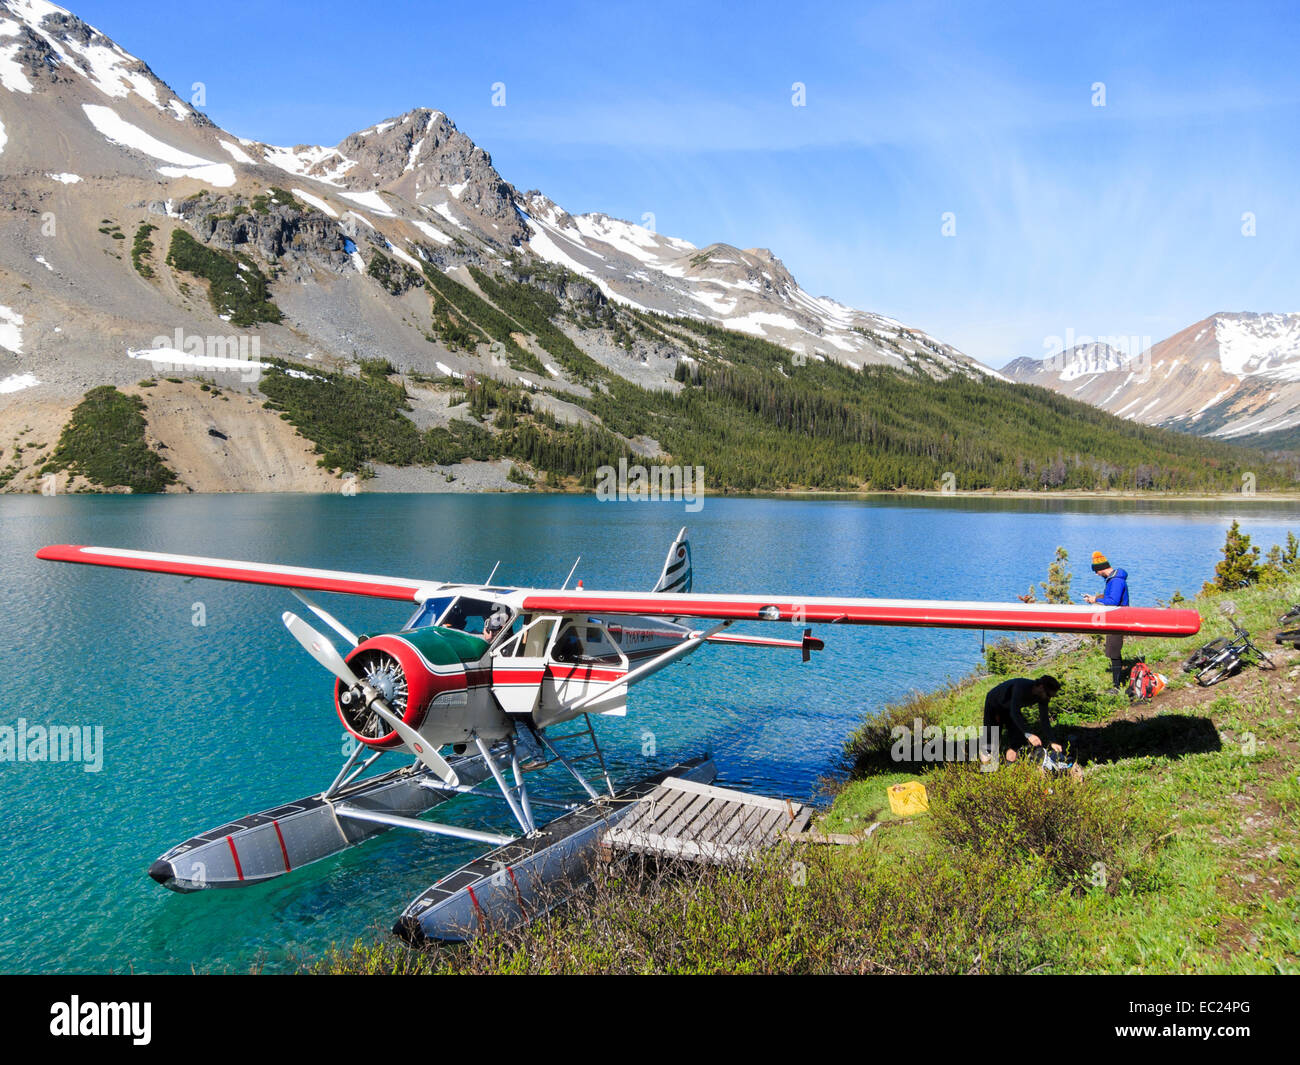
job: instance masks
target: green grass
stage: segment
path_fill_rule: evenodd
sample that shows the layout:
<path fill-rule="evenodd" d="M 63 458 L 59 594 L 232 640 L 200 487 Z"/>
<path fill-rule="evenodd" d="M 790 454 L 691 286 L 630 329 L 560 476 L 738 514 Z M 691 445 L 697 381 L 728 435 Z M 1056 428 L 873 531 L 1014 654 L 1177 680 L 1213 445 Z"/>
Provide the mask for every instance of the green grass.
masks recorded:
<path fill-rule="evenodd" d="M 251 210 L 259 214 L 269 214 L 272 203 L 294 209 L 300 212 L 305 212 L 309 210 L 295 198 L 285 189 L 272 186 L 268 192 L 255 195 L 250 203 Z"/>
<path fill-rule="evenodd" d="M 126 487 L 133 492 L 158 493 L 178 479 L 145 440 L 144 401 L 138 397 L 127 395 L 106 384 L 90 390 L 74 410 L 49 461 L 42 469 L 41 473 L 67 470 L 101 487 Z"/>
<path fill-rule="evenodd" d="M 1162 709 L 1138 722 L 1116 719 L 1117 706 L 1096 693 L 1107 684 L 1105 659 L 1090 643 L 1051 662 L 1046 669 L 1063 678 L 1075 701 L 1057 718 L 1058 734 L 1076 733 L 1076 747 L 1090 759 L 1086 782 L 1112 816 L 1136 818 L 1139 830 L 1110 829 L 1099 838 L 1120 844 L 1117 856 L 1097 855 L 1105 876 L 1105 889 L 1041 892 L 1036 917 L 1059 933 L 1062 949 L 1051 970 L 1076 972 L 1296 972 L 1300 962 L 1295 926 L 1300 867 L 1294 842 L 1300 786 L 1286 743 L 1295 744 L 1294 698 L 1276 695 L 1277 678 L 1263 672 L 1242 677 L 1263 687 L 1261 697 L 1243 700 L 1232 683 L 1201 691 L 1178 665 L 1198 645 L 1229 630 L 1221 608 L 1230 601 L 1240 624 L 1254 633 L 1268 633 L 1282 608 L 1300 593 L 1295 581 L 1196 599 L 1205 621 L 1200 635 L 1188 639 L 1150 638 L 1126 643 L 1127 658 L 1139 653 L 1171 678 L 1168 694 L 1193 691 L 1197 702 L 1184 709 Z M 951 842 L 950 812 L 943 807 L 948 770 L 924 766 L 911 773 L 880 767 L 878 731 L 868 722 L 850 741 L 845 754 L 853 775 L 835 800 L 827 826 L 840 831 L 859 831 L 873 819 L 885 820 L 887 786 L 905 779 L 921 779 L 940 800 L 908 830 L 910 847 L 928 850 Z M 920 698 L 927 723 L 961 724 L 979 721 L 984 693 L 1002 677 L 973 678 L 948 692 Z M 1258 885 L 1279 878 L 1278 896 L 1241 890 L 1250 874 Z M 1007 776 L 1005 768 L 992 775 L 971 773 L 969 794 Z M 1267 799 L 1277 804 L 1282 815 L 1271 823 L 1258 810 Z M 1245 808 L 1253 810 L 1257 827 L 1243 832 Z M 1277 847 L 1281 863 L 1256 858 Z M 1022 842 L 1009 848 L 1008 859 L 1027 850 Z M 887 707 L 887 715 L 904 720 L 910 713 Z M 1050 784 L 1057 793 L 1072 786 L 1057 779 Z M 884 844 L 896 846 L 900 836 L 885 833 Z M 1072 862 L 1077 885 L 1082 863 Z"/>
<path fill-rule="evenodd" d="M 1077 688 L 1066 731 L 1088 762 L 1084 777 L 1044 776 L 1025 760 L 987 773 L 970 764 L 900 765 L 888 757 L 892 724 L 964 725 L 979 722 L 985 693 L 1003 677 L 979 675 L 933 693 L 918 693 L 873 715 L 846 740 L 842 782 L 821 827 L 862 836 L 860 846 L 775 848 L 751 863 L 718 869 L 626 864 L 599 869 L 593 887 L 569 905 L 521 930 L 488 932 L 469 944 L 414 950 L 389 941 L 355 943 L 303 964 L 309 971 L 351 973 L 1065 973 L 1300 973 L 1300 779 L 1295 766 L 1295 688 L 1285 672 L 1247 674 L 1214 690 L 1197 689 L 1176 667 L 1188 652 L 1224 628 L 1225 595 L 1205 595 L 1194 601 L 1206 620 L 1202 634 L 1190 639 L 1147 638 L 1126 647 L 1171 675 L 1171 699 L 1134 716 L 1126 705 L 1099 707 L 1083 693 L 1108 685 L 1106 661 L 1090 640 L 1063 652 L 1046 665 Z M 1239 622 L 1252 632 L 1266 633 L 1283 607 L 1300 597 L 1300 580 L 1232 593 Z M 927 785 L 930 812 L 902 820 L 889 813 L 886 788 L 910 779 Z"/>
<path fill-rule="evenodd" d="M 266 406 L 280 413 L 315 445 L 322 466 L 343 471 L 368 473 L 370 462 L 407 466 L 420 460 L 423 435 L 404 413 L 408 408 L 405 387 L 390 381 L 380 372 L 364 373 L 359 377 L 310 370 L 308 377 L 293 377 L 277 366 L 263 374 L 259 387 L 267 399 Z"/>
<path fill-rule="evenodd" d="M 410 408 L 404 384 L 389 379 L 396 371 L 386 359 L 363 360 L 359 377 L 306 367 L 296 367 L 305 376 L 290 376 L 288 364 L 277 365 L 264 375 L 260 384 L 268 408 L 277 411 L 315 445 L 322 467 L 369 475 L 372 462 L 398 466 L 445 465 L 471 460 L 514 459 L 557 477 L 590 485 L 599 466 L 613 463 L 631 453 L 620 439 L 598 426 L 560 425 L 548 414 L 533 411 L 527 393 L 487 378 L 465 382 L 472 413 L 485 422 L 493 412 L 494 433 L 479 423 L 454 418 L 448 425 L 419 430 L 406 414 Z M 524 475 L 515 470 L 515 483 Z"/>
<path fill-rule="evenodd" d="M 530 284 L 510 278 L 496 278 L 474 266 L 469 269 L 476 283 L 492 301 L 537 338 L 546 351 L 579 380 L 589 382 L 604 379 L 608 373 L 554 324 L 552 319 L 560 315 L 562 309 L 559 299 L 547 292 Z"/>

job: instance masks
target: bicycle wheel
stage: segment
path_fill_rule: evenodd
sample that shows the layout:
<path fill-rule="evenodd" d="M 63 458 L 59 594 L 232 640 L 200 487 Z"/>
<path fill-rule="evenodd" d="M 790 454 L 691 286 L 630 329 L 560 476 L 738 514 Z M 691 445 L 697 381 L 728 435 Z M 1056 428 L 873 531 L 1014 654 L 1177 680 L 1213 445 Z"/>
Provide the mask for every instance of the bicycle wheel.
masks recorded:
<path fill-rule="evenodd" d="M 1234 654 L 1220 654 L 1199 672 L 1196 677 L 1197 683 L 1205 688 L 1218 683 L 1237 672 L 1240 668 L 1240 658 Z"/>
<path fill-rule="evenodd" d="M 1275 635 L 1275 643 L 1280 645 L 1291 644 L 1300 650 L 1300 629 L 1287 629 L 1279 631 Z"/>
<path fill-rule="evenodd" d="M 1220 637 L 1199 648 L 1187 659 L 1182 668 L 1184 672 L 1193 672 L 1202 668 L 1229 645 L 1229 639 L 1225 637 Z M 1299 639 L 1300 637 L 1300 630 L 1297 630 Z"/>

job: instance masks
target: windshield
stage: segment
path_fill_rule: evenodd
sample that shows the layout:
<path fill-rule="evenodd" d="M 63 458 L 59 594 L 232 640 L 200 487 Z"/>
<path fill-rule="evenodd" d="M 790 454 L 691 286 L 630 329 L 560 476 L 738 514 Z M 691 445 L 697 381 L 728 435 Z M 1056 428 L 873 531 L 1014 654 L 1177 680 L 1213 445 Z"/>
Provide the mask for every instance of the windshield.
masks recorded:
<path fill-rule="evenodd" d="M 494 612 L 504 611 L 499 605 L 493 602 L 463 596 L 456 599 L 441 618 L 440 625 L 476 635 L 482 635 L 485 622 Z"/>
<path fill-rule="evenodd" d="M 431 626 L 436 622 L 452 601 L 454 597 L 446 597 L 432 598 L 425 601 L 412 617 L 406 626 L 408 630 Z"/>

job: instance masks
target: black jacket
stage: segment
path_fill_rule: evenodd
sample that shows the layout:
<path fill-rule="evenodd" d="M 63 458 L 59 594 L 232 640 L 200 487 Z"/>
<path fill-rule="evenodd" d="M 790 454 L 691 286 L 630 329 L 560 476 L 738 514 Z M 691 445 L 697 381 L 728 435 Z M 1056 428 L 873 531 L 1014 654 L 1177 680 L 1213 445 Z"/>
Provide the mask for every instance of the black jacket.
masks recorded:
<path fill-rule="evenodd" d="M 1016 678 L 1002 682 L 989 692 L 985 701 L 985 724 L 993 724 L 989 717 L 994 716 L 999 724 L 1012 725 L 1026 735 L 1035 734 L 1045 743 L 1050 742 L 1051 728 L 1049 713 L 1049 700 L 1036 698 L 1033 691 L 1036 682 L 1029 678 Z M 1031 728 L 1021 711 L 1025 708 L 1035 704 L 1039 707 L 1039 724 L 1038 730 Z"/>

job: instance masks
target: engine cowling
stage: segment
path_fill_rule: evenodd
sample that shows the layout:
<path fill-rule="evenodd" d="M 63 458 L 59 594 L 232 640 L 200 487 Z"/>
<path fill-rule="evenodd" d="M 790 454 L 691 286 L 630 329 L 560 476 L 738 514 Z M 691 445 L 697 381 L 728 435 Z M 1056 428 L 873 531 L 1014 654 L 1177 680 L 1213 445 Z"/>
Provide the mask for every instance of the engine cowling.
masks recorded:
<path fill-rule="evenodd" d="M 383 634 L 363 639 L 345 658 L 355 675 L 379 692 L 395 715 L 417 731 L 424 725 L 431 706 L 437 701 L 465 703 L 456 694 L 467 692 L 472 666 L 482 659 L 488 646 L 481 638 L 455 630 L 435 626 L 391 634 Z M 403 740 L 366 704 L 364 696 L 347 688 L 342 681 L 336 681 L 334 694 L 337 712 L 346 730 L 361 743 L 379 750 L 400 747 Z"/>

